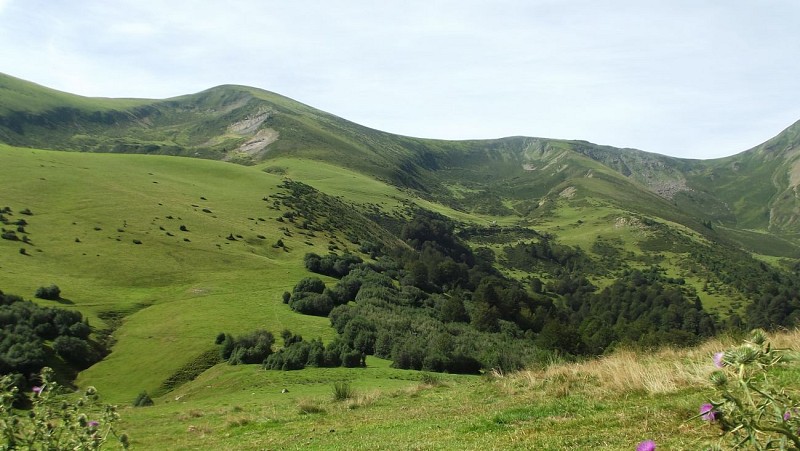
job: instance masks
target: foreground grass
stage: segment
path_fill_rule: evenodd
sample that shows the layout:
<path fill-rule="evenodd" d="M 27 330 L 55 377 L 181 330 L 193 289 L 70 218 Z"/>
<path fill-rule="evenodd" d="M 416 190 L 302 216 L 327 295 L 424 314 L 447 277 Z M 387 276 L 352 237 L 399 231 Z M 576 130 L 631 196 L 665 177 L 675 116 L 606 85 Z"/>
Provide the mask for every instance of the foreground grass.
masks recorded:
<path fill-rule="evenodd" d="M 162 449 L 167 443 L 171 449 L 610 449 L 631 450 L 643 439 L 654 439 L 661 449 L 698 449 L 718 436 L 717 428 L 692 418 L 711 392 L 705 380 L 714 369 L 710 356 L 737 341 L 719 338 L 696 348 L 681 350 L 669 349 L 650 354 L 621 351 L 602 358 L 585 362 L 556 364 L 544 369 L 482 376 L 430 375 L 389 368 L 387 361 L 369 358 L 367 369 L 308 369 L 296 372 L 263 371 L 257 366 L 218 366 L 148 408 L 126 408 L 123 412 L 124 425 L 139 449 Z M 800 350 L 800 331 L 773 335 L 773 345 Z M 333 383 L 349 381 L 355 393 L 351 400 L 333 401 Z M 785 387 L 800 385 L 800 369 L 795 364 L 778 375 Z"/>
<path fill-rule="evenodd" d="M 707 433 L 700 424 L 687 424 L 702 399 L 702 391 L 686 389 L 668 394 L 650 394 L 636 390 L 623 397 L 613 390 L 597 396 L 598 387 L 588 383 L 578 384 L 559 378 L 542 380 L 543 386 L 529 385 L 505 378 L 449 377 L 442 385 L 434 386 L 411 380 L 394 381 L 398 386 L 375 389 L 368 370 L 354 376 L 355 399 L 343 402 L 332 401 L 332 384 L 323 382 L 311 387 L 285 379 L 279 385 L 270 380 L 275 374 L 251 369 L 237 369 L 237 375 L 251 382 L 213 398 L 179 400 L 150 408 L 125 410 L 123 414 L 128 432 L 134 437 L 133 445 L 145 449 L 160 449 L 168 442 L 173 449 L 567 449 L 631 449 L 644 438 L 653 438 L 668 448 L 681 449 L 693 448 Z M 208 390 L 225 390 L 212 382 Z M 320 375 L 321 370 L 307 370 L 310 375 Z M 280 394 L 280 386 L 288 389 L 290 393 Z"/>

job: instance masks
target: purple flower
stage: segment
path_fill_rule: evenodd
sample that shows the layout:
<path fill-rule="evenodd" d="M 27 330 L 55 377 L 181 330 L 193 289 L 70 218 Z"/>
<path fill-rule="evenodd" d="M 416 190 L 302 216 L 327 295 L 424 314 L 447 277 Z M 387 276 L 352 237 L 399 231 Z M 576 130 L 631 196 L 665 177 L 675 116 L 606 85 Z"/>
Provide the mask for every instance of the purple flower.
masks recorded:
<path fill-rule="evenodd" d="M 33 386 L 32 389 L 33 392 L 37 394 L 40 394 L 42 390 L 42 387 L 38 386 Z"/>
<path fill-rule="evenodd" d="M 791 413 L 790 411 L 786 411 L 783 416 L 783 420 L 785 421 L 789 421 L 791 418 Z"/>
<path fill-rule="evenodd" d="M 713 361 L 716 367 L 721 368 L 725 367 L 724 356 L 724 352 L 718 352 L 713 355 Z"/>
<path fill-rule="evenodd" d="M 647 440 L 640 443 L 639 443 L 636 449 L 636 451 L 655 451 L 656 449 L 656 443 L 652 440 Z"/>
<path fill-rule="evenodd" d="M 89 421 L 87 425 L 88 425 L 89 428 L 95 428 L 99 426 L 99 423 L 100 422 L 92 420 L 94 421 Z"/>
<path fill-rule="evenodd" d="M 712 422 L 716 420 L 717 412 L 713 411 L 714 405 L 707 403 L 700 405 L 700 412 L 702 420 Z"/>

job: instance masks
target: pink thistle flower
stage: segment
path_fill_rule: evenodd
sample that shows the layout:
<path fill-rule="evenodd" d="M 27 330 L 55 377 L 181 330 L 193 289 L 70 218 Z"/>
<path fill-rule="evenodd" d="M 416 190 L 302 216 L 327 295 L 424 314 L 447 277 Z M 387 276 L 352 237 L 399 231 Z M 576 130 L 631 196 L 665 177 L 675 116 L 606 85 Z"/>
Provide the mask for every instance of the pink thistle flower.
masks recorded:
<path fill-rule="evenodd" d="M 789 421 L 791 418 L 791 413 L 790 411 L 786 411 L 783 415 L 783 420 L 785 421 Z"/>
<path fill-rule="evenodd" d="M 724 352 L 718 352 L 713 355 L 713 361 L 715 366 L 719 368 L 723 368 L 725 366 L 724 357 Z"/>
<path fill-rule="evenodd" d="M 640 443 L 639 443 L 636 449 L 636 451 L 655 451 L 656 449 L 656 443 L 652 440 L 647 440 Z"/>
<path fill-rule="evenodd" d="M 95 428 L 99 426 L 99 423 L 100 422 L 92 420 L 94 421 L 89 421 L 87 425 L 88 425 L 89 428 Z"/>
<path fill-rule="evenodd" d="M 33 386 L 32 389 L 33 392 L 37 394 L 37 395 L 41 393 L 42 389 L 42 387 L 38 386 Z"/>
<path fill-rule="evenodd" d="M 701 418 L 702 420 L 712 422 L 716 420 L 717 412 L 713 411 L 714 405 L 707 403 L 701 405 L 700 410 Z"/>

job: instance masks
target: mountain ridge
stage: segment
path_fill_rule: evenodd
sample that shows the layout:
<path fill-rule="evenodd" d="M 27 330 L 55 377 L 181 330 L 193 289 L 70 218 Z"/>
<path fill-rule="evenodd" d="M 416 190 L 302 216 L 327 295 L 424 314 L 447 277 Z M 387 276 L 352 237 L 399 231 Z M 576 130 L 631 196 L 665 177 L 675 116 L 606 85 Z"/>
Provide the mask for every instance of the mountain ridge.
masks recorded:
<path fill-rule="evenodd" d="M 107 402 L 127 404 L 145 392 L 156 406 L 119 409 L 135 446 L 157 449 L 167 442 L 187 447 L 252 448 L 283 446 L 352 446 L 353 431 L 386 431 L 385 443 L 448 443 L 465 434 L 476 448 L 497 444 L 563 447 L 631 446 L 641 434 L 640 414 L 631 415 L 625 430 L 601 427 L 626 411 L 652 415 L 653 393 L 671 406 L 663 416 L 674 419 L 658 446 L 692 447 L 678 431 L 704 395 L 680 383 L 664 392 L 631 388 L 619 392 L 583 382 L 598 379 L 593 372 L 569 380 L 535 371 L 513 376 L 515 370 L 551 367 L 553 362 L 583 360 L 642 347 L 625 362 L 655 359 L 660 366 L 641 370 L 650 384 L 654 370 L 678 360 L 692 368 L 691 385 L 704 385 L 697 377 L 698 362 L 715 371 L 710 355 L 724 348 L 718 343 L 675 358 L 651 351 L 659 346 L 684 346 L 749 328 L 795 328 L 800 317 L 800 246 L 793 220 L 797 130 L 794 126 L 756 149 L 721 160 L 687 160 L 581 141 L 526 137 L 457 141 L 421 139 L 376 131 L 267 91 L 232 84 L 159 101 L 77 98 L 0 75 L 0 165 L 4 173 L 0 290 L 31 296 L 39 287 L 59 288 L 59 308 L 78 311 L 108 354 L 89 367 L 72 367 L 65 379 L 81 387 L 94 386 Z M 567 438 L 520 442 L 518 431 L 540 429 L 544 420 L 563 431 L 565 411 L 581 424 L 590 440 Z M 428 421 L 383 427 L 412 408 L 424 419 L 433 411 L 461 412 L 432 430 Z M 350 401 L 330 401 L 330 385 L 352 380 L 359 393 Z M 256 335 L 272 355 L 244 360 Z M 67 362 L 43 341 L 40 345 L 58 372 Z M 365 368 L 312 368 L 337 362 Z M 464 415 L 457 407 L 468 403 L 482 408 Z M 6 339 L 0 361 L 14 356 Z M 42 307 L 55 307 L 54 300 L 35 299 Z M 606 394 L 588 406 L 592 393 Z M 418 435 L 433 430 L 436 439 Z"/>
<path fill-rule="evenodd" d="M 590 174 L 617 180 L 607 169 L 641 186 L 673 206 L 660 206 L 711 225 L 765 231 L 795 238 L 800 231 L 798 186 L 800 182 L 800 120 L 761 145 L 728 157 L 706 160 L 684 159 L 628 148 L 600 145 L 584 141 L 519 136 L 490 139 L 449 141 L 402 136 L 366 127 L 266 90 L 227 83 L 197 93 L 162 99 L 122 99 L 90 98 L 63 93 L 3 74 L 0 81 L 0 141 L 12 145 L 58 150 L 175 155 L 215 159 L 250 165 L 288 156 L 320 160 L 351 168 L 427 197 L 469 209 L 477 207 L 467 198 L 457 203 L 452 198 L 452 187 L 467 179 L 475 189 L 491 192 L 503 184 L 505 193 L 514 190 L 541 198 L 565 180 Z M 602 165 L 601 169 L 579 159 L 578 154 Z M 623 184 L 618 188 L 633 191 L 640 189 Z M 645 205 L 649 196 L 641 194 L 639 203 Z"/>

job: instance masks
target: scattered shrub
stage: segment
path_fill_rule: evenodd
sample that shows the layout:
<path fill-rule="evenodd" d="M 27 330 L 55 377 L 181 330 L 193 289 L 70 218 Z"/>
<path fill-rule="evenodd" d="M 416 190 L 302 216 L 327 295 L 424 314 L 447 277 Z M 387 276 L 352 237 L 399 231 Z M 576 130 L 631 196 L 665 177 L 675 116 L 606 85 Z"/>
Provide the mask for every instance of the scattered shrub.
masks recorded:
<path fill-rule="evenodd" d="M 19 238 L 14 231 L 4 231 L 0 236 L 3 240 L 4 239 L 12 241 L 19 241 Z"/>
<path fill-rule="evenodd" d="M 224 334 L 224 339 L 220 342 L 221 346 L 220 351 L 220 356 L 223 360 L 228 361 L 236 345 L 236 340 L 232 335 L 228 334 Z"/>
<path fill-rule="evenodd" d="M 59 300 L 61 291 L 57 285 L 53 284 L 48 287 L 43 286 L 38 288 L 35 293 L 35 297 L 38 298 L 48 300 Z"/>
<path fill-rule="evenodd" d="M 141 391 L 137 396 L 133 402 L 133 407 L 142 407 L 153 406 L 154 402 L 146 391 Z"/>
<path fill-rule="evenodd" d="M 298 334 L 293 334 L 289 329 L 285 329 L 281 332 L 281 336 L 284 342 L 284 347 L 289 347 L 296 343 L 302 342 L 303 340 L 302 336 Z"/>
<path fill-rule="evenodd" d="M 290 301 L 290 307 L 297 312 L 308 315 L 321 316 L 327 316 L 335 306 L 333 301 L 329 295 L 314 293 L 301 292 L 295 294 Z"/>
<path fill-rule="evenodd" d="M 217 336 L 215 340 L 215 344 L 219 345 L 223 343 L 224 342 L 226 338 L 226 334 L 224 332 L 220 332 Z"/>

